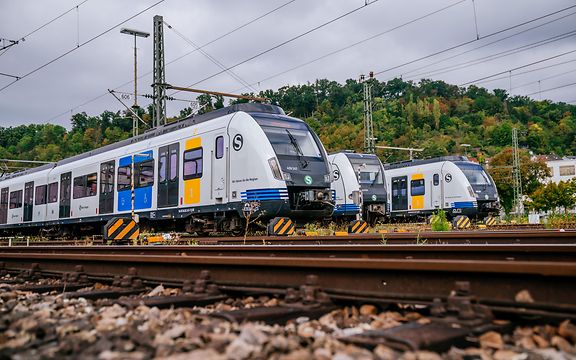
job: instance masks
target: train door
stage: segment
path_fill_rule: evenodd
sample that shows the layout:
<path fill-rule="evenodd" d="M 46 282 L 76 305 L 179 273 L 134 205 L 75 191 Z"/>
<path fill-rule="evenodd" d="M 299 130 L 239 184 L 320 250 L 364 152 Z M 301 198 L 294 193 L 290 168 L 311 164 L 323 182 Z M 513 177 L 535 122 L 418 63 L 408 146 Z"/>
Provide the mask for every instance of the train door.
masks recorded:
<path fill-rule="evenodd" d="M 212 184 L 211 186 L 212 190 L 212 197 L 218 202 L 222 202 L 226 196 L 227 153 L 224 138 L 224 134 L 217 134 L 214 143 L 214 149 L 212 152 L 212 174 L 211 178 Z"/>
<path fill-rule="evenodd" d="M 402 177 L 394 177 L 391 179 L 392 187 L 392 211 L 404 210 L 408 210 L 408 195 L 407 186 L 408 182 L 407 179 L 407 175 Z"/>
<path fill-rule="evenodd" d="M 6 224 L 7 222 L 8 208 L 8 198 L 9 188 L 2 188 L 0 191 L 0 224 Z"/>
<path fill-rule="evenodd" d="M 441 200 L 440 179 L 440 175 L 436 173 L 434 175 L 433 173 L 433 178 L 431 186 L 431 202 L 432 208 L 440 208 L 441 206 Z"/>
<path fill-rule="evenodd" d="M 158 188 L 157 201 L 158 207 L 164 207 L 177 206 L 178 202 L 179 182 L 178 183 L 179 165 L 179 143 L 164 146 L 159 148 L 158 169 Z"/>
<path fill-rule="evenodd" d="M 23 208 L 24 206 L 23 213 L 23 221 L 32 221 L 33 213 L 33 208 L 34 186 L 34 182 L 27 182 L 26 184 L 25 182 Z"/>
<path fill-rule="evenodd" d="M 60 185 L 60 199 L 59 214 L 59 218 L 66 218 L 70 217 L 71 209 L 71 172 L 61 174 Z"/>
<path fill-rule="evenodd" d="M 115 160 L 105 162 L 100 164 L 100 184 L 99 207 L 99 213 L 104 214 L 112 213 L 114 208 L 114 184 L 115 178 L 114 174 L 115 168 Z"/>

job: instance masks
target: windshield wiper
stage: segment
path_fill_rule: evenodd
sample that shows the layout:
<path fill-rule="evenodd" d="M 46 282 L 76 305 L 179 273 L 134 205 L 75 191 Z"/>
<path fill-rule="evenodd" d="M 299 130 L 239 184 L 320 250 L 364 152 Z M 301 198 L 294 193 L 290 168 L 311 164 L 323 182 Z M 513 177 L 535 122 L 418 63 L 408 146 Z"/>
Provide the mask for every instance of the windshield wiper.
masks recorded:
<path fill-rule="evenodd" d="M 302 167 L 302 168 L 306 168 L 308 165 L 308 161 L 304 159 L 304 155 L 302 151 L 295 138 L 288 129 L 285 129 L 290 139 L 290 141 L 292 145 L 296 151 L 298 155 L 299 160 Z"/>

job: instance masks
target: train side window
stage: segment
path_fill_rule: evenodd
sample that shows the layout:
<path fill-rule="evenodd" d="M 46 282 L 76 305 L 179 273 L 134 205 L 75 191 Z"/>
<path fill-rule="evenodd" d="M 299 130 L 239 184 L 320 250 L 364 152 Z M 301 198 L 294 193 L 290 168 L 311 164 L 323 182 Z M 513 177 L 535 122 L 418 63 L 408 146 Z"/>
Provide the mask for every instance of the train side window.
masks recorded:
<path fill-rule="evenodd" d="M 424 195 L 425 193 L 425 184 L 424 179 L 421 179 L 417 180 L 411 180 L 411 195 L 414 196 Z"/>
<path fill-rule="evenodd" d="M 154 163 L 153 159 L 134 164 L 135 166 L 135 187 L 139 188 L 142 187 L 152 186 L 154 182 Z"/>
<path fill-rule="evenodd" d="M 439 174 L 434 174 L 433 177 L 433 184 L 434 186 L 438 186 L 439 184 Z"/>
<path fill-rule="evenodd" d="M 184 172 L 183 176 L 184 180 L 194 179 L 203 177 L 202 176 L 203 159 L 202 161 L 203 151 L 201 147 L 199 148 L 192 149 L 184 152 L 184 166 L 183 168 Z"/>
<path fill-rule="evenodd" d="M 132 168 L 130 164 L 126 166 L 122 166 L 118 168 L 118 185 L 117 187 L 118 191 L 126 190 L 131 188 L 131 172 Z"/>
<path fill-rule="evenodd" d="M 97 173 L 92 173 L 92 174 L 75 177 L 73 181 L 73 198 L 76 199 L 80 198 L 93 196 L 97 194 Z"/>
<path fill-rule="evenodd" d="M 35 192 L 35 205 L 41 205 L 46 204 L 47 200 L 47 185 L 41 185 L 36 187 Z"/>
<path fill-rule="evenodd" d="M 75 199 L 85 197 L 85 176 L 81 176 L 79 177 L 75 177 L 73 181 L 73 198 Z"/>
<path fill-rule="evenodd" d="M 170 169 L 169 180 L 171 181 L 175 181 L 178 176 L 178 166 L 177 159 L 178 155 L 176 151 L 177 150 L 173 150 L 170 155 Z"/>
<path fill-rule="evenodd" d="M 224 140 L 223 136 L 218 136 L 216 139 L 215 143 L 216 147 L 215 155 L 216 159 L 219 159 L 223 157 L 224 153 Z"/>
<path fill-rule="evenodd" d="M 163 182 L 166 181 L 166 169 L 167 163 L 166 165 L 167 160 L 167 156 L 166 152 L 162 153 L 161 153 L 159 157 L 159 182 Z"/>
<path fill-rule="evenodd" d="M 9 207 L 10 209 L 21 208 L 22 206 L 22 202 L 23 192 L 22 190 L 18 190 L 10 193 L 10 202 Z"/>
<path fill-rule="evenodd" d="M 54 203 L 58 201 L 58 182 L 53 182 L 48 185 L 48 203 Z"/>

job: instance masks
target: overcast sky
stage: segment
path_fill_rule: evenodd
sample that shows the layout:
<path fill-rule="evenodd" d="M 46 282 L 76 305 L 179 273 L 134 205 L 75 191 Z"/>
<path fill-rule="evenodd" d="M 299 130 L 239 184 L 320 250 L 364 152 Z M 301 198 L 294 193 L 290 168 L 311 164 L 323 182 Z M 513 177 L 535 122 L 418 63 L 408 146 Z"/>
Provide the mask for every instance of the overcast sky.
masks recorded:
<path fill-rule="evenodd" d="M 237 76 L 258 90 L 311 82 L 320 77 L 342 82 L 373 70 L 380 81 L 399 76 L 416 81 L 423 77 L 442 80 L 459 85 L 499 73 L 498 80 L 480 84 L 489 88 L 503 88 L 516 94 L 557 101 L 576 102 L 576 86 L 567 86 L 551 91 L 545 90 L 576 83 L 576 7 L 508 31 L 484 38 L 493 33 L 574 5 L 574 0 L 475 0 L 479 41 L 476 33 L 472 0 L 407 0 L 403 1 L 373 0 L 371 4 L 313 32 L 232 69 Z M 81 111 L 95 116 L 106 110 L 116 111 L 124 108 L 106 89 L 133 92 L 133 37 L 119 33 L 122 26 L 152 33 L 152 17 L 160 14 L 173 29 L 164 28 L 165 41 L 166 79 L 169 84 L 229 92 L 248 91 L 241 82 L 226 72 L 202 82 L 196 83 L 222 70 L 188 42 L 203 45 L 284 4 L 282 8 L 206 46 L 202 50 L 228 68 L 365 4 L 365 0 L 276 0 L 260 1 L 166 0 L 158 5 L 21 80 L 0 91 L 0 126 L 47 122 L 70 127 L 70 115 Z M 0 73 L 16 76 L 22 76 L 60 56 L 157 2 L 158 0 L 119 1 L 109 0 L 17 0 L 0 0 L 0 38 L 17 40 L 76 6 L 80 6 L 0 54 Z M 151 94 L 153 41 L 151 37 L 138 40 L 139 76 L 151 72 L 138 81 L 139 94 Z M 450 8 L 320 60 L 274 77 L 270 77 L 453 4 Z M 468 41 L 468 45 L 389 71 L 385 70 Z M 173 101 L 168 103 L 168 116 L 177 115 L 187 102 Z M 516 53 L 496 59 L 485 58 L 520 47 Z M 12 82 L 13 78 L 0 74 L 0 89 Z M 173 96 L 183 100 L 194 100 L 195 94 L 179 93 Z M 522 66 L 571 51 L 575 51 L 528 67 Z M 138 98 L 140 105 L 147 105 L 151 99 Z"/>

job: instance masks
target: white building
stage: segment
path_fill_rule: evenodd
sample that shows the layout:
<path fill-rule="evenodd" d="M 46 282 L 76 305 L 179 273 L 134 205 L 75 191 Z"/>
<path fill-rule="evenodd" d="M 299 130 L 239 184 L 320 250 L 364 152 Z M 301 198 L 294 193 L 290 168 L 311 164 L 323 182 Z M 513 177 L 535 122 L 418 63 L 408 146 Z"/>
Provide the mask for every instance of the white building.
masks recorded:
<path fill-rule="evenodd" d="M 547 166 L 550 169 L 551 175 L 550 181 L 557 183 L 561 181 L 569 181 L 574 178 L 576 178 L 576 157 L 572 156 L 567 157 L 554 159 L 546 159 Z"/>

